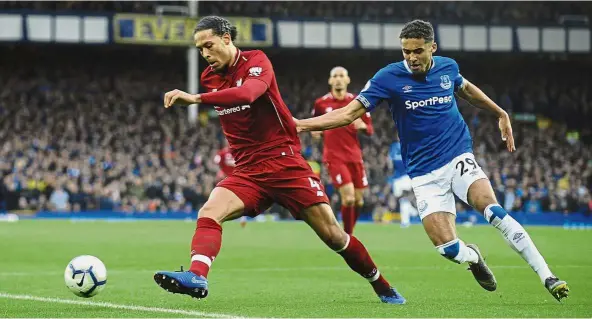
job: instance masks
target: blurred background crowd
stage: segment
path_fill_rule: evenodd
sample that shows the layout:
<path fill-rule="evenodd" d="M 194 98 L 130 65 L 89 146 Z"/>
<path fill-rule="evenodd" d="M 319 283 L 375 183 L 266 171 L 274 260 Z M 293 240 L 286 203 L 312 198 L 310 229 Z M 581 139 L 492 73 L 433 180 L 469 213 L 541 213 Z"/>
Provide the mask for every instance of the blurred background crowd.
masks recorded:
<path fill-rule="evenodd" d="M 214 161 L 215 154 L 225 143 L 216 114 L 206 105 L 201 105 L 198 123 L 188 123 L 186 108 L 163 109 L 162 96 L 167 90 L 187 88 L 185 51 L 180 48 L 158 48 L 146 50 L 141 47 L 28 46 L 13 44 L 0 46 L 0 140 L 0 210 L 61 211 L 105 210 L 162 212 L 173 211 L 195 212 L 204 203 L 217 181 L 218 166 Z M 459 107 L 473 135 L 476 158 L 493 183 L 501 204 L 509 211 L 528 213 L 550 211 L 591 213 L 592 209 L 592 132 L 590 124 L 592 117 L 592 61 L 589 56 L 574 57 L 456 53 L 449 55 L 457 60 L 465 77 L 479 86 L 513 116 L 517 152 L 510 154 L 504 149 L 494 116 L 459 101 Z M 473 10 L 470 2 L 378 2 L 368 5 L 333 2 L 263 2 L 256 6 L 251 2 L 219 2 L 200 3 L 200 13 L 260 16 L 350 17 L 380 19 L 418 17 L 487 22 L 517 21 L 527 23 L 548 22 L 566 14 L 575 13 L 591 16 L 590 6 L 558 2 L 530 6 L 527 2 L 507 7 L 503 2 L 489 2 Z M 349 91 L 356 94 L 366 81 L 382 66 L 401 59 L 401 52 L 335 51 L 315 51 L 315 58 L 301 59 L 307 52 L 271 48 L 265 50 L 273 63 L 282 96 L 296 118 L 309 117 L 315 99 L 328 92 L 327 80 L 330 69 L 338 64 L 347 67 L 352 79 Z M 366 199 L 366 212 L 399 210 L 402 199 L 414 205 L 413 193 L 406 191 L 396 195 L 392 183 L 403 174 L 399 160 L 392 150 L 398 139 L 387 107 L 383 106 L 372 113 L 376 135 L 369 137 L 360 135 L 370 187 Z M 129 11 L 154 13 L 153 3 L 125 2 L 69 2 L 55 3 L 10 1 L 1 3 L 2 9 L 17 8 Z M 314 167 L 322 166 L 322 144 L 307 134 L 301 134 L 304 155 Z M 321 174 L 329 193 L 333 193 L 326 170 Z M 338 207 L 338 196 L 333 194 L 333 203 Z M 459 211 L 469 209 L 459 203 Z"/>
<path fill-rule="evenodd" d="M 200 14 L 233 15 L 255 17 L 271 17 L 275 18 L 296 17 L 332 19 L 355 19 L 363 21 L 381 21 L 397 19 L 406 20 L 410 17 L 433 20 L 443 23 L 457 22 L 461 20 L 467 23 L 516 23 L 525 24 L 556 23 L 565 16 L 574 15 L 582 15 L 590 19 L 592 15 L 592 10 L 585 1 L 579 2 L 567 1 L 541 2 L 491 1 L 419 1 L 415 2 L 377 1 L 350 2 L 328 1 L 254 1 L 201 1 L 198 6 Z M 53 2 L 41 1 L 5 1 L 0 5 L 4 9 L 67 10 L 88 11 L 129 12 L 154 14 L 157 5 L 186 5 L 186 1 L 60 1 Z"/>

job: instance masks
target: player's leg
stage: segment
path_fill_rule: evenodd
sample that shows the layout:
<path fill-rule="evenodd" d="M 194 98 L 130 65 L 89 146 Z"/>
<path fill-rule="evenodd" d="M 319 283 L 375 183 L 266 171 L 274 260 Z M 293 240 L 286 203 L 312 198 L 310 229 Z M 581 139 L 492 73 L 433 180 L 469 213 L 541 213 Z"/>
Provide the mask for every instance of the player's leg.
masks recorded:
<path fill-rule="evenodd" d="M 243 213 L 260 212 L 268 205 L 268 200 L 261 189 L 255 184 L 246 179 L 235 176 L 231 176 L 225 179 L 213 190 L 204 206 L 199 210 L 197 223 L 191 246 L 191 265 L 189 271 L 173 272 L 159 272 L 155 274 L 154 279 L 162 288 L 170 292 L 190 295 L 196 298 L 203 298 L 207 296 L 208 290 L 207 276 L 214 260 L 221 249 L 222 231 L 221 223 L 241 217 Z"/>
<path fill-rule="evenodd" d="M 451 182 L 449 165 L 425 175 L 417 177 L 412 179 L 413 188 L 417 201 L 417 205 L 422 223 L 427 234 L 437 250 L 442 256 L 458 264 L 468 263 L 469 266 L 475 278 L 484 289 L 491 291 L 495 290 L 497 286 L 495 278 L 490 270 L 485 263 L 478 248 L 474 245 L 467 245 L 457 236 L 455 224 L 456 213 L 454 197 L 451 190 Z"/>
<path fill-rule="evenodd" d="M 404 304 L 405 300 L 388 282 L 380 272 L 363 244 L 355 237 L 346 233 L 339 225 L 329 205 L 325 203 L 318 203 L 304 209 L 299 215 L 315 232 L 324 243 L 330 248 L 341 255 L 350 268 L 364 278 L 369 281 L 375 292 L 383 302 L 387 303 Z"/>
<path fill-rule="evenodd" d="M 352 181 L 352 177 L 345 163 L 328 163 L 327 166 L 330 177 L 331 176 L 333 184 L 338 190 L 341 202 L 341 214 L 343 223 L 343 227 L 346 233 L 351 234 L 353 233 L 353 229 L 356 219 L 354 185 Z"/>
<path fill-rule="evenodd" d="M 352 234 L 354 226 L 356 221 L 355 198 L 355 194 L 354 187 L 353 183 L 349 182 L 350 183 L 345 184 L 338 189 L 340 195 L 341 203 L 341 213 L 343 222 L 343 226 L 344 230 L 347 234 Z"/>
<path fill-rule="evenodd" d="M 473 181 L 471 177 L 459 177 L 455 186 L 460 194 L 468 194 L 465 196 L 460 196 L 464 201 L 483 214 L 487 221 L 493 226 L 500 231 L 504 239 L 512 249 L 516 251 L 530 266 L 538 275 L 542 283 L 557 300 L 560 300 L 568 295 L 569 289 L 566 282 L 558 279 L 551 271 L 545 260 L 524 228 L 498 204 L 492 187 L 489 181 L 479 167 L 476 167 L 479 172 L 476 176 L 480 176 L 481 178 Z M 466 157 L 474 161 L 473 157 Z"/>
<path fill-rule="evenodd" d="M 366 249 L 353 235 L 349 235 L 340 227 L 330 206 L 328 205 L 329 201 L 319 180 L 314 174 L 304 159 L 298 156 L 283 158 L 276 163 L 284 167 L 282 174 L 275 174 L 273 180 L 263 186 L 273 192 L 273 196 L 277 202 L 288 209 L 295 218 L 304 220 L 315 232 L 324 243 L 343 257 L 350 268 L 368 280 L 383 302 L 398 304 L 404 303 L 405 299 L 393 289 L 380 273 Z"/>
<path fill-rule="evenodd" d="M 362 212 L 362 210 L 364 206 L 364 197 L 366 192 L 366 188 L 355 188 L 354 190 L 355 204 L 355 213 L 356 223 L 359 218 Z M 354 225 L 355 227 L 355 222 Z"/>
<path fill-rule="evenodd" d="M 354 226 L 359 218 L 364 205 L 364 197 L 366 189 L 368 186 L 368 181 L 363 163 L 350 163 L 348 166 L 351 174 L 354 187 L 355 209 L 355 215 Z"/>

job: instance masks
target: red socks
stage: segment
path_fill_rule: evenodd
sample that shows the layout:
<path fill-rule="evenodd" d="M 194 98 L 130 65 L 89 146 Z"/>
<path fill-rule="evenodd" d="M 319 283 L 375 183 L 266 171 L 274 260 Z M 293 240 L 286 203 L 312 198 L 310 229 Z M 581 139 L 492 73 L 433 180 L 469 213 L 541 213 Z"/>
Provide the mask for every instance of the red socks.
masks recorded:
<path fill-rule="evenodd" d="M 337 251 L 344 259 L 350 268 L 357 273 L 368 280 L 372 286 L 375 292 L 379 295 L 392 295 L 391 286 L 380 273 L 377 268 L 365 247 L 355 236 L 349 236 L 349 240 L 345 248 L 340 251 Z"/>
<path fill-rule="evenodd" d="M 347 234 L 351 235 L 353 232 L 354 227 L 357 219 L 356 216 L 355 206 L 342 206 L 341 209 L 342 218 L 344 230 Z"/>
<path fill-rule="evenodd" d="M 198 218 L 196 230 L 192 240 L 191 249 L 191 262 L 190 271 L 196 274 L 207 278 L 209 270 L 213 261 L 219 252 L 221 247 L 222 231 L 222 227 L 217 222 L 210 218 Z"/>

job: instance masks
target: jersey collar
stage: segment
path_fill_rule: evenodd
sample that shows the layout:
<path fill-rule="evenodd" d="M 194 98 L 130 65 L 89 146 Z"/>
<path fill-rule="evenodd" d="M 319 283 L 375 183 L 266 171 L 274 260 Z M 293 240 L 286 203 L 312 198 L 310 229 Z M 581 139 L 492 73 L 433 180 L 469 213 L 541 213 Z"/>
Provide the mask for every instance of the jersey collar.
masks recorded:
<path fill-rule="evenodd" d="M 233 73 L 236 70 L 240 60 L 242 56 L 242 52 L 241 50 L 237 48 L 237 53 L 235 59 L 231 65 L 229 65 L 227 72 L 229 74 Z"/>
<path fill-rule="evenodd" d="M 412 71 L 409 66 L 406 60 L 404 60 L 404 65 L 406 69 L 409 73 L 412 73 Z M 435 61 L 432 57 L 432 61 L 431 65 L 430 70 L 434 68 L 435 64 Z"/>

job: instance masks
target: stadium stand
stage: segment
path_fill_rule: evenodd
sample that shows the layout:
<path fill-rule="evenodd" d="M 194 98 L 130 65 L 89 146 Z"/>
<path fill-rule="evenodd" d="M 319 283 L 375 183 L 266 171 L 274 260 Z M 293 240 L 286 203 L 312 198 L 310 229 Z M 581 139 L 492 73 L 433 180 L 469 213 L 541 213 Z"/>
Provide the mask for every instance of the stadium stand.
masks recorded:
<path fill-rule="evenodd" d="M 285 18 L 303 17 L 329 19 L 355 19 L 363 21 L 381 21 L 406 20 L 410 17 L 437 20 L 442 23 L 462 21 L 466 23 L 485 23 L 498 24 L 511 23 L 532 24 L 536 23 L 557 24 L 564 15 L 582 15 L 589 20 L 592 16 L 592 9 L 584 2 L 563 1 L 551 2 L 540 2 L 535 5 L 528 2 L 500 1 L 481 2 L 471 1 L 431 1 L 411 2 L 377 1 L 352 2 L 322 1 L 309 2 L 305 1 L 201 1 L 199 5 L 199 13 L 206 14 L 237 16 Z M 0 9 L 28 9 L 64 11 L 68 10 L 147 13 L 154 14 L 158 5 L 185 5 L 186 1 L 60 1 L 56 2 L 38 1 L 5 1 L 0 4 Z"/>
<path fill-rule="evenodd" d="M 94 48 L 80 47 L 2 46 L 0 50 L 3 62 L 0 66 L 0 147 L 1 200 L 7 210 L 44 210 L 81 211 L 94 209 L 151 212 L 196 210 L 203 204 L 214 185 L 218 168 L 212 161 L 222 142 L 218 121 L 203 105 L 199 124 L 195 127 L 187 123 L 185 110 L 181 108 L 164 109 L 161 105 L 163 91 L 184 86 L 184 51 L 175 49 L 143 50 L 137 47 L 116 47 Z M 482 87 L 496 101 L 513 113 L 518 152 L 511 156 L 500 146 L 495 118 L 462 103 L 460 107 L 474 136 L 476 157 L 494 183 L 499 200 L 508 210 L 532 212 L 553 211 L 590 213 L 592 209 L 592 133 L 588 124 L 592 112 L 591 83 L 584 73 L 579 77 L 571 73 L 573 61 L 535 60 L 519 56 L 503 63 L 495 63 L 508 57 L 487 57 L 462 54 L 456 57 L 466 77 Z M 333 65 L 340 64 L 348 68 L 353 79 L 350 91 L 357 92 L 363 84 L 381 65 L 399 59 L 398 53 L 369 59 L 366 53 L 323 52 L 311 60 L 295 60 L 298 50 L 287 52 L 271 48 L 267 53 L 273 61 L 282 94 L 294 115 L 301 118 L 309 116 L 314 99 L 327 91 L 326 81 L 328 72 Z M 394 140 L 394 129 L 387 109 L 383 107 L 373 113 L 376 133 L 372 138 L 361 137 L 371 186 L 367 201 L 366 212 L 398 209 L 399 202 L 390 189 L 394 167 L 387 150 Z M 313 142 L 308 134 L 302 134 L 303 152 L 311 161 L 321 161 L 321 145 Z M 31 62 L 24 66 L 15 62 L 24 58 Z M 330 180 L 323 171 L 323 180 L 327 184 Z"/>

